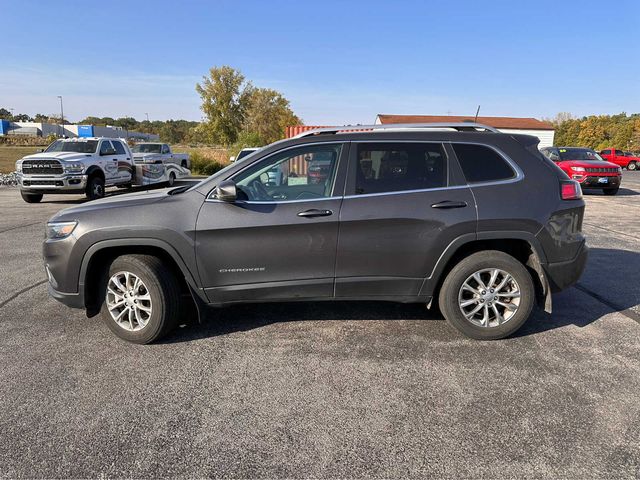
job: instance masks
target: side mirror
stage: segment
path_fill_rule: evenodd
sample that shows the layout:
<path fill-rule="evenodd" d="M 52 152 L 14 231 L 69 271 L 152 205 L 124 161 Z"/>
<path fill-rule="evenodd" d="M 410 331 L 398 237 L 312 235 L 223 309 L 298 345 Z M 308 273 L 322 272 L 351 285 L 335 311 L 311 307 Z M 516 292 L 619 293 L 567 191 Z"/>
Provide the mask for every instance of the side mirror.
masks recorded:
<path fill-rule="evenodd" d="M 237 198 L 237 190 L 235 182 L 232 180 L 224 180 L 217 186 L 214 192 L 215 198 L 222 201 L 229 202 L 234 202 Z"/>
<path fill-rule="evenodd" d="M 36 150 L 41 153 L 45 151 L 45 149 L 43 148 Z"/>
<path fill-rule="evenodd" d="M 230 163 L 231 163 L 235 162 L 236 158 L 235 156 L 231 156 L 230 159 Z"/>

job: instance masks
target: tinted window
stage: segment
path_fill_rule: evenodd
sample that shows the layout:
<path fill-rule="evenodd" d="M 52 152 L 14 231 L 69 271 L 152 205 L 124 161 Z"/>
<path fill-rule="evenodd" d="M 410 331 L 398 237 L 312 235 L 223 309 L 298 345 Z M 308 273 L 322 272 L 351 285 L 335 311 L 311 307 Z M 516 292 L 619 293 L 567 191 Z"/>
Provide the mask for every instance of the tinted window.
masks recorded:
<path fill-rule="evenodd" d="M 493 181 L 509 179 L 515 177 L 515 173 L 508 163 L 494 150 L 486 146 L 470 144 L 453 144 L 454 150 L 459 161 L 467 181 L 471 183 Z"/>
<path fill-rule="evenodd" d="M 162 148 L 162 154 L 169 154 L 169 147 L 167 145 L 163 145 Z"/>
<path fill-rule="evenodd" d="M 109 150 L 112 150 L 113 148 L 110 142 L 111 141 L 103 141 L 100 148 L 100 153 L 103 154 L 107 154 Z"/>
<path fill-rule="evenodd" d="M 357 161 L 355 167 L 355 195 L 365 194 L 427 189 L 447 186 L 447 168 L 445 155 L 441 144 L 433 143 L 358 143 L 357 148 Z"/>
<path fill-rule="evenodd" d="M 611 150 L 604 150 L 600 153 L 603 154 L 607 155 L 611 154 Z"/>
<path fill-rule="evenodd" d="M 327 197 L 331 196 L 337 164 L 343 144 L 324 144 L 296 148 L 277 153 L 251 166 L 234 177 L 240 200 L 259 201 L 272 201 L 303 200 Z"/>
<path fill-rule="evenodd" d="M 624 155 L 622 151 L 620 150 L 615 150 L 615 155 L 618 156 L 622 156 Z"/>
<path fill-rule="evenodd" d="M 122 154 L 126 154 L 126 152 L 121 142 L 119 141 L 114 141 L 110 142 L 112 143 L 116 151 L 116 153 L 122 155 Z"/>

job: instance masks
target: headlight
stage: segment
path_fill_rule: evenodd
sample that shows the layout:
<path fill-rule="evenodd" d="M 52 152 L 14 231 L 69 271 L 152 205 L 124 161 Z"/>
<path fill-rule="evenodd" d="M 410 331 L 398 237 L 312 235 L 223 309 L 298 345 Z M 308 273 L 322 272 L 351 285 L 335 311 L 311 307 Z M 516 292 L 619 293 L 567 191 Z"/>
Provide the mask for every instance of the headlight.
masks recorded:
<path fill-rule="evenodd" d="M 573 171 L 581 172 L 585 172 L 585 168 L 583 167 L 571 167 Z"/>
<path fill-rule="evenodd" d="M 15 165 L 16 172 L 21 173 L 22 173 L 22 160 L 18 160 Z"/>
<path fill-rule="evenodd" d="M 47 223 L 46 232 L 46 239 L 62 239 L 68 237 L 74 230 L 77 225 L 76 220 L 71 222 L 55 222 Z"/>
<path fill-rule="evenodd" d="M 72 163 L 67 163 L 64 165 L 64 169 L 65 173 L 80 173 L 84 170 L 84 166 L 82 163 L 74 162 L 70 162 Z"/>

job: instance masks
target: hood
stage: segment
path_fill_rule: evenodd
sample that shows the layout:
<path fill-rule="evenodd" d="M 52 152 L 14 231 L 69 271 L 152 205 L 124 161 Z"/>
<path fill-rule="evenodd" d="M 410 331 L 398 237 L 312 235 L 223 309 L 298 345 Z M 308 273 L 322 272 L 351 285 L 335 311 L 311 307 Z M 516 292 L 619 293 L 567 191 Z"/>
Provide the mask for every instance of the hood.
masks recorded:
<path fill-rule="evenodd" d="M 71 162 L 72 161 L 79 161 L 92 156 L 92 154 L 81 153 L 75 152 L 41 152 L 35 154 L 29 155 L 22 158 L 22 160 L 29 160 L 54 159 Z"/>
<path fill-rule="evenodd" d="M 570 167 L 598 168 L 619 168 L 616 164 L 604 161 L 595 161 L 573 160 L 564 160 L 560 162 L 563 166 Z"/>
<path fill-rule="evenodd" d="M 102 211 L 108 209 L 129 207 L 149 204 L 158 202 L 168 197 L 168 191 L 175 187 L 157 190 L 147 191 L 112 196 L 107 198 L 91 201 L 81 205 L 67 208 L 59 212 L 50 219 L 50 221 L 59 221 L 72 220 L 79 214 L 98 214 Z"/>

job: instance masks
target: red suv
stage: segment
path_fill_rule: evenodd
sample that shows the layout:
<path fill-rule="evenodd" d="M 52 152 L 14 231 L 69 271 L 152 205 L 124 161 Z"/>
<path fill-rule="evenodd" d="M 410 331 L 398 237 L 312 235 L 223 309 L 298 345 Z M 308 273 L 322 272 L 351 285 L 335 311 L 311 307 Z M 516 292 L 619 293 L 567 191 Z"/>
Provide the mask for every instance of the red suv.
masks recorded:
<path fill-rule="evenodd" d="M 614 195 L 618 192 L 621 182 L 621 167 L 613 163 L 607 162 L 597 153 L 591 149 L 571 147 L 546 147 L 540 149 L 541 153 L 553 161 L 572 179 L 578 181 L 583 189 L 588 188 L 595 188 L 602 189 L 606 195 Z"/>
<path fill-rule="evenodd" d="M 623 168 L 627 168 L 629 170 L 635 170 L 640 169 L 640 158 L 630 153 L 632 152 L 624 152 L 621 150 L 608 148 L 604 150 L 600 151 L 600 155 L 607 161 L 615 164 Z"/>

